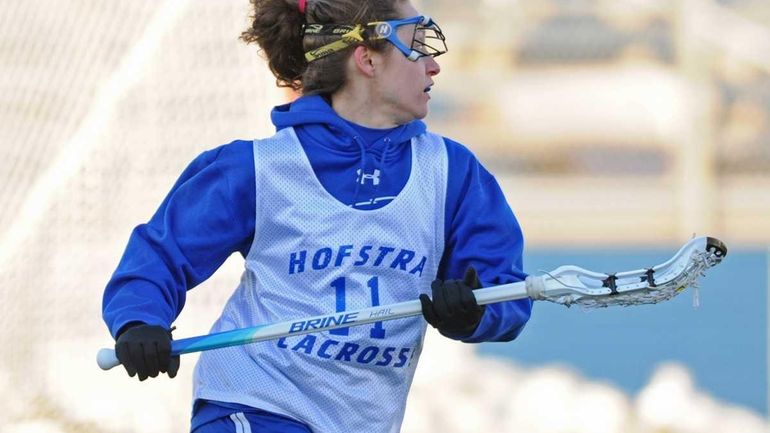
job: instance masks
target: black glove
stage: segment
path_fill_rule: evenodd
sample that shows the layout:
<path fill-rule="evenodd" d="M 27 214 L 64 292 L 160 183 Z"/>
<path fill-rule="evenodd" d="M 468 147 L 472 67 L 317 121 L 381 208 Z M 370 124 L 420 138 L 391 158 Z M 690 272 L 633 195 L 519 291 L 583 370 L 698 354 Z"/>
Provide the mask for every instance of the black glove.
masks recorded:
<path fill-rule="evenodd" d="M 160 326 L 154 326 L 141 323 L 127 328 L 121 332 L 116 341 L 115 350 L 118 359 L 131 377 L 138 375 L 139 380 L 143 381 L 149 377 L 156 377 L 160 373 L 167 373 L 170 378 L 174 378 L 179 368 L 180 360 L 178 355 L 171 357 L 171 332 Z"/>
<path fill-rule="evenodd" d="M 434 280 L 431 285 L 432 293 L 432 300 L 425 294 L 420 295 L 423 315 L 428 323 L 439 330 L 443 334 L 448 334 L 459 337 L 470 336 L 476 329 L 485 311 L 485 306 L 479 306 L 471 290 L 481 287 L 476 270 L 470 266 L 466 271 L 463 280 Z"/>

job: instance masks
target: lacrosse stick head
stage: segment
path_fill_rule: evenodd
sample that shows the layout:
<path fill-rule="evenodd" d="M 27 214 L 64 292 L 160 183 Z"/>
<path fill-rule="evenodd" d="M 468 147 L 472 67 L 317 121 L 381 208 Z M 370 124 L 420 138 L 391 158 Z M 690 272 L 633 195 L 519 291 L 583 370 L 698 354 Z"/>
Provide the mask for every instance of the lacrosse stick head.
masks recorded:
<path fill-rule="evenodd" d="M 611 274 L 594 272 L 575 266 L 563 266 L 542 276 L 528 278 L 528 296 L 534 299 L 550 301 L 568 306 L 577 305 L 587 308 L 596 308 L 612 306 L 627 306 L 645 304 L 653 304 L 671 299 L 688 287 L 697 287 L 698 279 L 705 275 L 706 270 L 720 263 L 728 253 L 724 243 L 713 237 L 699 237 L 691 240 L 686 244 L 670 259 L 664 263 L 649 268 Z"/>

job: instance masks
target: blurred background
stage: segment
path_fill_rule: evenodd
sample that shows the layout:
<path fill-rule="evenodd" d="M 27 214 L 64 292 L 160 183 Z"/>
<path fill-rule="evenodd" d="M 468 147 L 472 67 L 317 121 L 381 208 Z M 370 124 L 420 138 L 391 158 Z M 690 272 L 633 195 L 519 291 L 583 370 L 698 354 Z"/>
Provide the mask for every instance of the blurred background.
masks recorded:
<path fill-rule="evenodd" d="M 409 400 L 403 432 L 637 432 L 641 433 L 764 432 L 768 430 L 768 281 L 770 234 L 770 4 L 763 0 L 424 0 L 415 3 L 439 22 L 449 39 L 427 121 L 432 130 L 465 143 L 497 177 L 526 234 L 525 271 L 535 273 L 568 263 L 606 272 L 662 263 L 694 234 L 719 237 L 731 248 L 727 260 L 703 280 L 697 309 L 690 291 L 662 305 L 589 311 L 539 303 L 526 330 L 515 343 L 463 345 L 430 333 Z M 189 428 L 191 374 L 196 355 L 184 356 L 179 377 L 138 383 L 119 369 L 104 373 L 95 366 L 95 351 L 113 343 L 100 317 L 102 289 L 117 264 L 132 228 L 150 217 L 186 164 L 202 151 L 230 141 L 270 136 L 269 110 L 292 96 L 278 89 L 256 50 L 237 41 L 249 15 L 247 0 L 133 0 L 125 3 L 100 0 L 0 0 L 0 306 L 0 433 L 179 432 Z M 177 338 L 206 333 L 239 279 L 243 261 L 233 256 L 214 277 L 194 290 L 178 322 Z"/>

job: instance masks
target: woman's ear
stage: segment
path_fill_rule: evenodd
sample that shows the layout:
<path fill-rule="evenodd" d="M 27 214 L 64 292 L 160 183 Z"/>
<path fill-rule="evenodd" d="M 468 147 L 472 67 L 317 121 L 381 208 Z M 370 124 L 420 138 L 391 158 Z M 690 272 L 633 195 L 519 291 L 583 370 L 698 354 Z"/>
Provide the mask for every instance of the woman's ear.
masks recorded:
<path fill-rule="evenodd" d="M 368 77 L 374 77 L 375 69 L 375 59 L 376 53 L 364 45 L 360 45 L 355 48 L 352 57 L 357 70 L 364 75 Z"/>

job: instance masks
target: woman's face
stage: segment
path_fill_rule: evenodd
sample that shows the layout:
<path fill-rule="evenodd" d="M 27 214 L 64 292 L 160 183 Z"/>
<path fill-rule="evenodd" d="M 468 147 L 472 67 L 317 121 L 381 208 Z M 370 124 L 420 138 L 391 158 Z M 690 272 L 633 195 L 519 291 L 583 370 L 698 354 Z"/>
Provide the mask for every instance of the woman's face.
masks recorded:
<path fill-rule="evenodd" d="M 416 61 L 410 61 L 396 47 L 391 47 L 385 55 L 381 70 L 376 76 L 377 82 L 376 91 L 384 109 L 390 111 L 390 115 L 396 124 L 404 124 L 416 119 L 422 119 L 427 115 L 428 111 L 427 105 L 430 98 L 428 91 L 434 83 L 433 77 L 440 72 L 440 67 L 433 57 L 428 56 L 422 57 Z M 419 38 L 420 34 L 414 35 L 415 25 L 406 25 L 398 28 L 399 39 L 408 47 L 412 46 L 412 36 Z M 401 18 L 408 18 L 421 15 L 410 2 L 400 2 L 398 8 Z"/>

